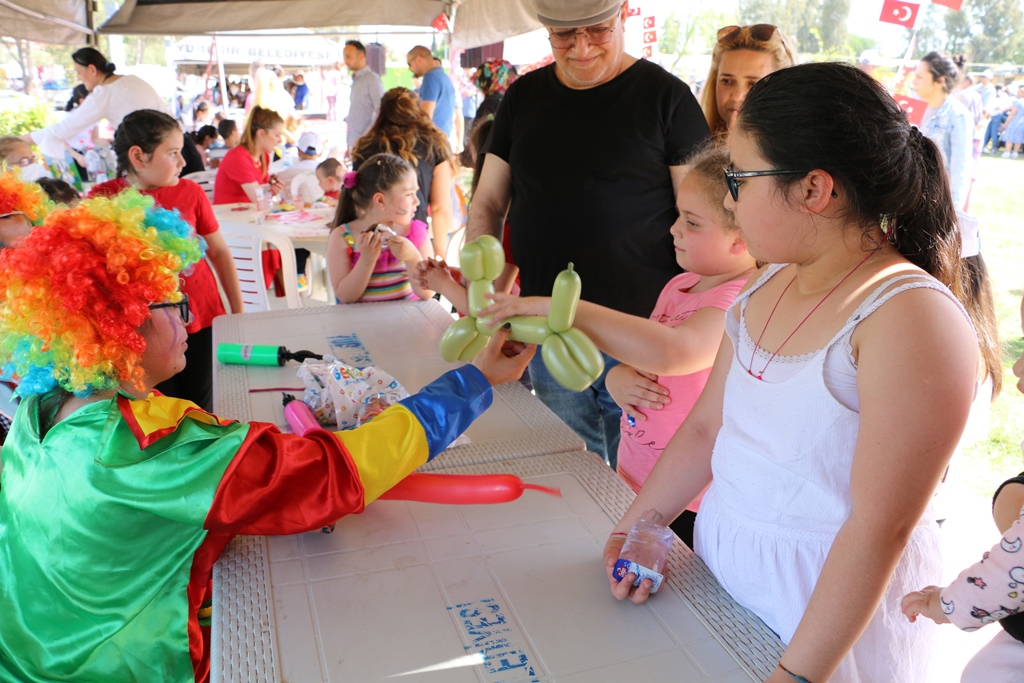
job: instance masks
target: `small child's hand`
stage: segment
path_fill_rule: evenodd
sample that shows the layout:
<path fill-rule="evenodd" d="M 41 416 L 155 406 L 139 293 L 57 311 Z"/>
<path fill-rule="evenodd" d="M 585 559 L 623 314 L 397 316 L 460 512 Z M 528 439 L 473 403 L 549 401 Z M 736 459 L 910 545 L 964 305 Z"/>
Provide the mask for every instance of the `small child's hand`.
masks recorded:
<path fill-rule="evenodd" d="M 921 590 L 907 594 L 902 601 L 902 611 L 911 623 L 915 622 L 918 616 L 924 616 L 939 624 L 950 623 L 949 619 L 942 609 L 941 604 L 941 594 L 942 588 L 935 586 L 928 586 Z"/>
<path fill-rule="evenodd" d="M 383 233 L 386 235 L 387 246 L 396 259 L 408 263 L 416 263 L 422 259 L 422 254 L 408 238 L 394 234 Z"/>
<path fill-rule="evenodd" d="M 454 279 L 448 266 L 443 259 L 423 259 L 417 264 L 416 271 L 420 286 L 433 291 L 443 291 L 441 288 L 448 282 L 458 286 Z"/>
<path fill-rule="evenodd" d="M 383 234 L 372 230 L 367 230 L 356 235 L 353 248 L 357 253 L 364 254 L 375 261 L 379 256 L 382 250 L 383 244 Z"/>
<path fill-rule="evenodd" d="M 645 372 L 624 364 L 619 364 L 612 368 L 606 376 L 605 385 L 613 399 L 623 411 L 640 421 L 646 420 L 646 416 L 641 409 L 661 410 L 665 405 L 671 402 L 668 389 L 657 382 L 659 376 Z"/>
<path fill-rule="evenodd" d="M 510 317 L 531 315 L 540 316 L 546 316 L 550 313 L 551 297 L 520 297 L 497 291 L 492 297 L 493 303 L 487 307 L 479 311 L 477 317 L 491 320 L 493 326 Z"/>

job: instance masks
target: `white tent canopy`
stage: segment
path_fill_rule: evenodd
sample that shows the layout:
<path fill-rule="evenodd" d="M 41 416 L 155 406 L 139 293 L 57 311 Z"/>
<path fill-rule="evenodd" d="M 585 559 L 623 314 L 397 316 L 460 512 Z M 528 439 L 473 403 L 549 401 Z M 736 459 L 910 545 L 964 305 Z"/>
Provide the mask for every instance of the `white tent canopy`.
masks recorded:
<path fill-rule="evenodd" d="M 214 59 L 219 58 L 225 64 L 249 64 L 258 59 L 270 64 L 279 64 L 285 66 L 312 66 L 332 64 L 343 61 L 343 45 L 320 36 L 306 35 L 274 36 L 272 40 L 251 36 L 221 35 L 216 37 L 218 50 L 214 52 Z M 213 36 L 189 36 L 170 45 L 167 52 L 168 61 L 205 64 L 210 60 Z"/>
<path fill-rule="evenodd" d="M 85 44 L 87 35 L 93 33 L 88 24 L 86 9 L 87 3 L 83 0 L 0 0 L 0 33 L 5 36 L 45 43 L 72 43 Z"/>
<path fill-rule="evenodd" d="M 465 0 L 457 8 L 452 37 L 452 47 L 467 49 L 500 42 L 508 38 L 530 32 L 542 26 L 537 19 L 532 0 Z"/>
<path fill-rule="evenodd" d="M 539 28 L 531 0 L 128 0 L 100 29 L 102 33 L 140 35 L 198 35 L 228 32 L 342 26 L 379 25 L 428 27 L 442 13 L 454 18 L 453 47 L 464 49 L 490 44 Z M 0 0 L 0 31 L 3 35 L 50 43 L 84 43 L 85 36 L 92 32 L 87 23 L 86 0 Z"/>

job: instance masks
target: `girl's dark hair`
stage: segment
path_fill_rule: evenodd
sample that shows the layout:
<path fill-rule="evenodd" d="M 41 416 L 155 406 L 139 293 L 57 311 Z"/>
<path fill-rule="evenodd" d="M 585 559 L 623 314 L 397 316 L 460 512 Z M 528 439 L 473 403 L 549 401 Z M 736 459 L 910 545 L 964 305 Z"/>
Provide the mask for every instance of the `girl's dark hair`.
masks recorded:
<path fill-rule="evenodd" d="M 181 131 L 179 123 L 171 116 L 163 112 L 147 109 L 143 109 L 127 114 L 115 132 L 113 147 L 117 160 L 117 176 L 126 176 L 132 169 L 128 154 L 131 148 L 137 146 L 146 154 L 152 154 L 164 140 L 169 132 L 173 130 Z"/>
<path fill-rule="evenodd" d="M 193 138 L 196 144 L 199 145 L 203 143 L 207 138 L 213 138 L 215 141 L 218 137 L 218 129 L 211 125 L 203 125 L 199 130 L 194 133 Z"/>
<path fill-rule="evenodd" d="M 80 196 L 76 189 L 63 180 L 45 177 L 35 181 L 44 191 L 51 200 L 56 203 L 65 205 L 70 207 L 76 204 L 80 200 Z"/>
<path fill-rule="evenodd" d="M 371 156 L 357 168 L 354 188 L 342 187 L 332 228 L 354 220 L 369 207 L 373 196 L 379 192 L 386 192 L 398 183 L 408 172 L 414 172 L 414 167 L 399 156 L 383 153 Z"/>
<path fill-rule="evenodd" d="M 761 156 L 775 169 L 822 169 L 833 177 L 837 192 L 846 199 L 847 219 L 867 233 L 884 222 L 892 232 L 892 242 L 903 256 L 947 286 L 966 308 L 978 328 L 983 317 L 979 299 L 972 297 L 960 259 L 961 243 L 959 227 L 944 164 L 937 146 L 909 123 L 903 110 L 877 81 L 852 65 L 828 62 L 799 65 L 772 73 L 753 86 L 741 108 L 737 128 L 753 139 Z M 782 189 L 802 179 L 803 173 L 776 177 Z"/>
<path fill-rule="evenodd" d="M 97 69 L 97 71 L 106 75 L 111 75 L 115 72 L 116 66 L 112 63 L 108 62 L 104 55 L 94 48 L 90 47 L 84 47 L 74 52 L 71 56 L 72 60 L 77 64 L 84 67 L 93 66 Z"/>
<path fill-rule="evenodd" d="M 960 79 L 960 70 L 957 65 L 951 57 L 932 50 L 921 59 L 928 67 L 930 73 L 934 80 L 940 83 L 947 94 L 953 92 L 956 88 Z"/>
<path fill-rule="evenodd" d="M 84 84 L 78 83 L 73 89 L 70 97 L 65 107 L 65 111 L 69 112 L 81 104 L 88 95 L 88 91 Z"/>
<path fill-rule="evenodd" d="M 256 155 L 256 138 L 258 130 L 269 131 L 277 125 L 284 125 L 284 120 L 276 111 L 256 105 L 250 110 L 239 144 L 247 149 L 251 155 Z"/>
<path fill-rule="evenodd" d="M 991 281 L 986 264 L 981 254 L 963 258 L 962 262 L 966 275 L 968 299 L 976 303 L 979 314 L 974 320 L 987 376 L 992 379 L 992 401 L 998 396 L 1002 387 L 1002 377 L 1001 346 Z M 975 318 L 973 310 L 971 318 Z"/>
<path fill-rule="evenodd" d="M 231 119 L 224 119 L 217 124 L 217 130 L 221 137 L 225 140 L 232 135 L 237 128 L 237 122 Z"/>

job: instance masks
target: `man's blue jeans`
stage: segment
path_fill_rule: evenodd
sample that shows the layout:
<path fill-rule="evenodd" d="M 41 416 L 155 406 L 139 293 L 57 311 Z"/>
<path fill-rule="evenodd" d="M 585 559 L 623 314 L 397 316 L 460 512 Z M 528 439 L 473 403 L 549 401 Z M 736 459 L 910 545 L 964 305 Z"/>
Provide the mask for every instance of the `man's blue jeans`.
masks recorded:
<path fill-rule="evenodd" d="M 587 389 L 582 392 L 572 392 L 560 385 L 551 375 L 545 366 L 539 350 L 530 364 L 530 375 L 536 395 L 578 435 L 585 440 L 587 449 L 602 456 L 612 468 L 616 468 L 620 429 L 621 410 L 605 388 L 605 378 L 609 369 L 619 362 L 604 353 L 605 369 L 601 376 Z"/>

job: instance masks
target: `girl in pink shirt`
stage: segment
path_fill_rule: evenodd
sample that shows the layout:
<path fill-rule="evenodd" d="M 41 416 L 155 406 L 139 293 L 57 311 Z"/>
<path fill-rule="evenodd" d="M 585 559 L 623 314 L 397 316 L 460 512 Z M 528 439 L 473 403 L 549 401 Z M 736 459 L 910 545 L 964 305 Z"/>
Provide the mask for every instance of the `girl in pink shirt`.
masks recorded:
<path fill-rule="evenodd" d="M 588 334 L 601 350 L 623 362 L 609 370 L 606 381 L 610 393 L 623 410 L 617 472 L 634 490 L 639 491 L 668 441 L 692 409 L 707 380 L 725 329 L 725 313 L 757 266 L 730 214 L 722 204 L 728 190 L 722 170 L 729 164 L 727 152 L 711 146 L 691 158 L 689 168 L 677 191 L 678 218 L 671 228 L 678 265 L 687 271 L 670 280 L 663 290 L 648 320 L 580 300 L 573 325 Z M 496 293 L 494 305 L 480 312 L 479 316 L 499 320 L 516 315 L 547 315 L 551 299 L 544 297 L 521 298 Z M 672 526 L 678 535 L 691 547 L 697 499 Z"/>

